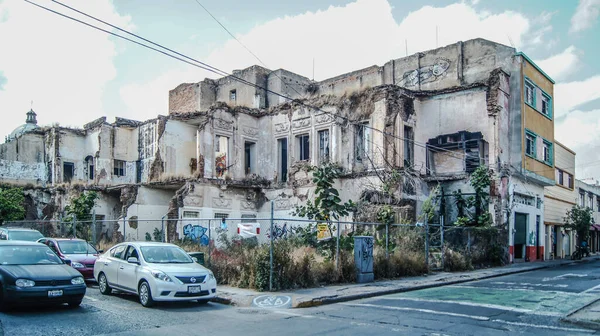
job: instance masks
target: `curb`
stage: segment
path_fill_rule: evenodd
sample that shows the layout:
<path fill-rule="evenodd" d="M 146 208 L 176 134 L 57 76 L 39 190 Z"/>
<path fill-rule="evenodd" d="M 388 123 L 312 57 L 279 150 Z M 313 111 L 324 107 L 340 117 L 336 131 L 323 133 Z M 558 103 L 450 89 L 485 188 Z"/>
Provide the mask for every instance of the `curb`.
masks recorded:
<path fill-rule="evenodd" d="M 595 330 L 600 330 L 600 323 L 582 319 L 562 318 L 559 320 L 562 322 L 573 324 L 582 327 Z"/>

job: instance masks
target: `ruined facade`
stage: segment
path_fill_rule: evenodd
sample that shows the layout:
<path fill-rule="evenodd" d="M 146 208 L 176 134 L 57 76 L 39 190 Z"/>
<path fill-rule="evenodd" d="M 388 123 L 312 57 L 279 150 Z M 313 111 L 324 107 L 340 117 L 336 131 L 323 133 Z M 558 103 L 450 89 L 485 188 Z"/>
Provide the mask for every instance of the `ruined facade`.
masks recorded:
<path fill-rule="evenodd" d="M 207 218 L 266 218 L 270 211 L 270 201 L 274 201 L 276 217 L 289 217 L 294 206 L 313 196 L 314 188 L 305 167 L 328 161 L 336 162 L 343 168 L 344 177 L 337 183 L 343 200 L 365 201 L 368 206 L 389 203 L 397 207 L 398 215 L 414 221 L 423 200 L 434 186 L 441 185 L 444 194 L 459 190 L 469 193 L 469 175 L 477 166 L 486 165 L 493 173 L 490 208 L 494 224 L 512 233 L 516 220 L 526 233 L 535 232 L 537 215 L 543 221 L 543 187 L 554 184 L 554 174 L 537 174 L 541 164 L 553 168 L 552 80 L 524 55 L 509 47 L 481 39 L 475 39 L 427 51 L 318 82 L 282 69 L 273 71 L 257 66 L 234 72 L 232 76 L 182 84 L 169 91 L 169 115 L 142 122 L 121 119 L 109 124 L 103 117 L 78 130 L 54 127 L 31 130 L 0 146 L 0 177 L 7 181 L 22 181 L 15 172 L 27 163 L 35 172 L 26 181 L 49 188 L 70 181 L 103 188 L 117 197 L 123 219 L 136 218 L 136 229 L 126 226 L 126 239 L 141 239 L 145 232 L 139 229 L 159 227 L 159 220 L 141 226 L 142 219 Z M 506 247 L 512 257 L 535 259 L 543 249 L 543 234 L 539 232 L 534 239 L 521 243 L 515 252 L 515 236 L 507 234 Z M 381 184 L 389 170 L 401 172 L 403 179 L 388 197 L 380 197 Z M 27 142 L 28 154 L 38 148 L 44 154 L 23 159 L 8 155 L 17 142 Z M 183 225 L 168 221 L 168 239 L 186 235 Z M 456 213 L 450 210 L 443 215 L 449 225 L 456 219 Z M 532 133 L 537 136 L 533 153 Z"/>

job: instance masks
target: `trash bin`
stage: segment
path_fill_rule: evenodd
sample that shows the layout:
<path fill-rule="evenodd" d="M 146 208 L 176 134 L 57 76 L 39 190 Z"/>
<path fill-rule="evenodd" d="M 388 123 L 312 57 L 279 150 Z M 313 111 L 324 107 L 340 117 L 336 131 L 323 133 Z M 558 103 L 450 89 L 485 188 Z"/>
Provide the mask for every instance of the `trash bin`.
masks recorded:
<path fill-rule="evenodd" d="M 354 255 L 355 263 L 357 271 L 357 283 L 374 282 L 373 265 L 373 250 L 374 238 L 371 236 L 354 236 Z"/>
<path fill-rule="evenodd" d="M 198 263 L 204 266 L 205 264 L 204 252 L 189 252 L 188 254 L 192 257 L 197 259 L 197 263 Z"/>

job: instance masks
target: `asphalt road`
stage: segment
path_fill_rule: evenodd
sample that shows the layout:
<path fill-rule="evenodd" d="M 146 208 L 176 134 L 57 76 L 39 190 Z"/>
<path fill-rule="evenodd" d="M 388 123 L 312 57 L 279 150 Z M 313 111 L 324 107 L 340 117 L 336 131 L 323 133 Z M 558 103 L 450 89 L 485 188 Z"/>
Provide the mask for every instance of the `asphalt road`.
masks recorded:
<path fill-rule="evenodd" d="M 41 307 L 15 310 L 0 314 L 1 330 L 0 335 L 79 335 L 199 335 L 207 333 L 214 335 L 423 335 L 511 335 L 515 334 L 542 335 L 586 335 L 600 332 L 560 322 L 560 316 L 600 297 L 600 261 L 579 263 L 463 284 L 429 289 L 306 309 L 288 309 L 238 308 L 212 303 L 205 305 L 190 302 L 163 304 L 151 309 L 141 307 L 135 296 L 122 294 L 102 296 L 96 286 L 90 286 L 81 307 L 74 309 L 66 307 Z"/>

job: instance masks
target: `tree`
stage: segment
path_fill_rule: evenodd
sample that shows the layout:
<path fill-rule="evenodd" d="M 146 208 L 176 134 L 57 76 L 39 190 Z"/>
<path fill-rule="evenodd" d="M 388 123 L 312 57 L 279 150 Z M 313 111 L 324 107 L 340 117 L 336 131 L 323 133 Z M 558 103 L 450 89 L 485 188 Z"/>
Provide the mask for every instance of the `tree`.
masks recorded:
<path fill-rule="evenodd" d="M 65 207 L 66 216 L 66 220 L 72 223 L 79 221 L 90 221 L 92 210 L 95 205 L 95 203 L 99 196 L 94 190 L 80 194 L 79 196 L 72 199 L 70 204 Z M 79 223 L 76 228 L 77 233 L 80 237 L 89 238 L 90 233 L 91 223 Z M 68 226 L 69 234 L 73 233 L 73 224 Z"/>
<path fill-rule="evenodd" d="M 492 218 L 489 209 L 489 189 L 491 182 L 491 172 L 483 165 L 477 168 L 471 175 L 470 180 L 470 184 L 474 190 L 474 196 L 469 197 L 465 200 L 461 191 L 455 192 L 453 193 L 458 211 L 458 217 L 455 225 L 464 226 L 477 226 L 482 227 L 489 226 L 492 222 Z M 466 207 L 472 207 L 474 210 L 474 214 L 466 213 L 464 211 Z"/>
<path fill-rule="evenodd" d="M 339 192 L 333 185 L 336 179 L 340 177 L 342 170 L 337 164 L 327 162 L 318 167 L 311 166 L 307 169 L 313 172 L 313 182 L 316 184 L 314 201 L 308 200 L 305 205 L 297 206 L 292 213 L 294 215 L 307 218 L 321 223 L 326 222 L 333 237 L 333 220 L 339 220 L 341 216 L 346 216 L 351 212 L 355 211 L 356 204 L 350 200 L 348 202 L 342 203 Z M 305 233 L 314 236 L 311 224 Z M 315 238 L 313 245 L 317 242 Z"/>
<path fill-rule="evenodd" d="M 20 220 L 24 219 L 25 215 L 24 200 L 24 196 L 22 188 L 15 188 L 9 187 L 7 188 L 0 188 L 0 225 L 7 221 Z"/>
<path fill-rule="evenodd" d="M 583 239 L 588 240 L 589 236 L 589 231 L 590 227 L 594 222 L 593 214 L 591 208 L 587 207 L 582 207 L 578 205 L 574 205 L 571 210 L 567 211 L 566 216 L 564 219 L 565 227 L 576 231 L 578 236 L 579 241 L 580 243 Z"/>

